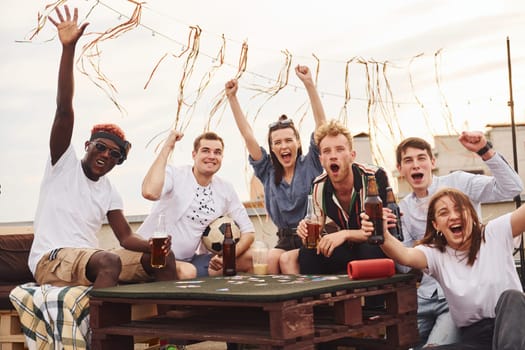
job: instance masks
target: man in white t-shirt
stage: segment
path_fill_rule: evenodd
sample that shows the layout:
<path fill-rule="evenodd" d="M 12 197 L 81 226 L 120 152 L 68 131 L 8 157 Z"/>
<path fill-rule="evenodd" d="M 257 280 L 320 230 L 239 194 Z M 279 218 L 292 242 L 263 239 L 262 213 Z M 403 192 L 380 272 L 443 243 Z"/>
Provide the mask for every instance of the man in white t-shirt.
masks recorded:
<path fill-rule="evenodd" d="M 176 167 L 166 163 L 176 144 L 183 136 L 182 132 L 172 131 L 146 175 L 142 187 L 142 194 L 147 199 L 155 201 L 151 212 L 137 232 L 148 238 L 154 233 L 159 214 L 165 214 L 166 226 L 173 239 L 172 249 L 177 260 L 179 278 L 184 279 L 210 275 L 214 276 L 222 274 L 222 256 L 202 252 L 199 248 L 203 232 L 211 222 L 222 216 L 230 216 L 239 227 L 241 234 L 240 240 L 236 244 L 236 269 L 240 272 L 252 272 L 252 266 L 250 246 L 254 239 L 254 227 L 245 209 L 230 183 L 215 175 L 222 165 L 224 142 L 215 132 L 206 132 L 200 135 L 194 140 L 192 153 L 193 165 Z"/>
<path fill-rule="evenodd" d="M 150 242 L 139 235 L 133 233 L 123 214 L 123 205 L 121 197 L 105 175 L 116 165 L 124 162 L 131 146 L 121 129 L 113 124 L 98 124 L 93 127 L 90 139 L 83 144 L 86 152 L 80 161 L 71 143 L 74 121 L 73 99 L 74 85 L 73 67 L 76 44 L 88 24 L 77 25 L 78 12 L 75 8 L 72 16 L 66 4 L 64 16 L 57 7 L 56 13 L 59 20 L 49 19 L 57 28 L 62 50 L 58 79 L 57 106 L 50 137 L 50 157 L 47 161 L 34 224 L 35 233 L 28 263 L 36 281 L 41 284 L 50 284 L 58 286 L 81 285 L 91 285 L 95 288 L 115 286 L 119 282 L 133 282 L 155 280 L 176 280 L 176 265 L 173 253 L 169 250 L 171 239 L 167 239 L 164 244 L 164 253 L 168 256 L 165 268 L 152 268 L 150 264 Z M 99 248 L 96 234 L 100 229 L 106 217 L 122 248 L 107 252 Z"/>

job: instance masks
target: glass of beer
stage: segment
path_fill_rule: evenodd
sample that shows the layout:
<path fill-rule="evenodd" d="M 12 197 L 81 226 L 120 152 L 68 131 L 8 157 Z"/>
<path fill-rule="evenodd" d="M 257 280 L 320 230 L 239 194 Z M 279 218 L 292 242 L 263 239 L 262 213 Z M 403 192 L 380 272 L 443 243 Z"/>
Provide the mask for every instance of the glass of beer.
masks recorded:
<path fill-rule="evenodd" d="M 161 268 L 165 267 L 166 263 L 166 256 L 162 248 L 168 236 L 166 228 L 165 219 L 165 214 L 160 214 L 158 218 L 158 222 L 157 227 L 153 234 L 152 238 L 151 255 L 151 266 L 155 268 Z"/>
<path fill-rule="evenodd" d="M 253 274 L 258 275 L 264 275 L 268 274 L 268 264 L 267 260 L 268 256 L 268 249 L 265 243 L 261 241 L 255 241 L 252 245 Z"/>

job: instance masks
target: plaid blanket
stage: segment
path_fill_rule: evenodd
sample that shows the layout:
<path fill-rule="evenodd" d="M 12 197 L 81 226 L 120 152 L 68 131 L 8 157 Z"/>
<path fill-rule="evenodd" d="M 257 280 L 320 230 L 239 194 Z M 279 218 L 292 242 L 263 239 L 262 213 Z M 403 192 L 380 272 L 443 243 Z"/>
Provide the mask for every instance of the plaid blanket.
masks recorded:
<path fill-rule="evenodd" d="M 10 294 L 10 301 L 18 312 L 27 344 L 30 350 L 67 350 L 90 349 L 89 306 L 89 293 L 91 287 L 80 286 L 68 287 L 56 287 L 49 285 L 39 285 L 32 283 L 28 283 L 15 287 Z"/>

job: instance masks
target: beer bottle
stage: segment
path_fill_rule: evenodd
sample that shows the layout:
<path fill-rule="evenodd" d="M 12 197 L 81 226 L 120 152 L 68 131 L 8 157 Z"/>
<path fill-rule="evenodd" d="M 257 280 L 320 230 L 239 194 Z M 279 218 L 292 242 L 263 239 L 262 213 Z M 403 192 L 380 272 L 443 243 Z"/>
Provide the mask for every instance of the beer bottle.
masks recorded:
<path fill-rule="evenodd" d="M 223 270 L 223 276 L 232 276 L 236 275 L 236 259 L 235 242 L 233 238 L 231 227 L 231 223 L 225 223 L 225 229 L 224 238 L 222 246 Z"/>
<path fill-rule="evenodd" d="M 307 212 L 305 218 L 307 229 L 306 248 L 311 249 L 316 249 L 320 239 L 321 226 L 320 219 L 315 210 L 313 197 L 310 193 L 308 196 L 307 208 Z"/>
<path fill-rule="evenodd" d="M 400 209 L 396 201 L 393 191 L 391 187 L 386 187 L 387 197 L 387 206 L 392 212 L 392 213 L 396 215 L 397 222 L 395 227 L 391 227 L 387 230 L 396 238 L 402 242 L 404 238 L 402 229 L 401 220 Z"/>
<path fill-rule="evenodd" d="M 365 200 L 364 202 L 365 212 L 369 219 L 374 225 L 374 230 L 371 236 L 368 237 L 368 243 L 378 245 L 384 243 L 382 211 L 383 206 L 382 201 L 379 195 L 377 185 L 376 179 L 374 175 L 367 175 L 367 188 Z"/>

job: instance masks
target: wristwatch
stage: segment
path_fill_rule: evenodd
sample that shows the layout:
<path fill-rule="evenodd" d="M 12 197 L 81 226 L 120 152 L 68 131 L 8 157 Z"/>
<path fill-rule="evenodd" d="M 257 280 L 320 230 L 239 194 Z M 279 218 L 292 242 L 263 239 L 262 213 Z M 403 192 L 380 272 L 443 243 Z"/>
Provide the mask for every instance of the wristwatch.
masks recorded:
<path fill-rule="evenodd" d="M 483 156 L 486 153 L 491 149 L 494 147 L 490 141 L 487 141 L 486 145 L 480 149 L 476 152 L 479 156 Z"/>

